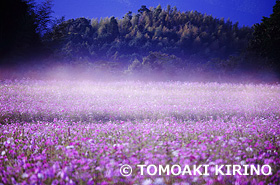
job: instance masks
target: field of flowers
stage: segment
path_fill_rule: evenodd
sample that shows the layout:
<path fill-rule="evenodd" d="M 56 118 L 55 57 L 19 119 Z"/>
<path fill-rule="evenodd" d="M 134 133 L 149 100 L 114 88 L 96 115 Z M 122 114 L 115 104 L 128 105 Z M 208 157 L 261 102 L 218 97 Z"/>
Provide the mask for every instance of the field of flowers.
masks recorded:
<path fill-rule="evenodd" d="M 105 82 L 75 81 L 45 81 L 24 80 L 20 81 L 0 81 L 0 184 L 140 184 L 263 184 L 280 184 L 280 85 L 271 85 L 200 83 L 166 82 Z M 214 165 L 271 165 L 271 175 L 243 175 L 245 170 L 241 168 L 241 174 L 222 175 L 214 173 Z M 184 175 L 160 174 L 151 175 L 140 172 L 139 164 L 151 165 L 191 165 L 191 174 Z M 209 165 L 209 175 L 194 174 L 193 165 Z M 128 176 L 121 176 L 120 167 L 125 164 L 132 166 L 132 174 Z"/>

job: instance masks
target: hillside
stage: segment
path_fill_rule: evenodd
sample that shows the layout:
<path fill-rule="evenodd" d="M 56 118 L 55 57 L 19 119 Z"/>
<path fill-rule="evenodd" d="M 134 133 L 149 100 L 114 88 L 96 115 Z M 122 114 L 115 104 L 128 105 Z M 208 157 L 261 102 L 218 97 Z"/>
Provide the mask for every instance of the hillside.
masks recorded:
<path fill-rule="evenodd" d="M 80 18 L 65 20 L 64 18 L 53 20 L 51 16 L 51 1 L 39 4 L 19 0 L 2 7 L 12 8 L 22 4 L 28 9 L 17 9 L 20 14 L 12 16 L 10 21 L 3 20 L 5 26 L 0 31 L 1 48 L 0 55 L 0 65 L 8 68 L 12 66 L 20 69 L 10 75 L 10 71 L 6 72 L 9 76 L 19 76 L 17 74 L 37 70 L 40 77 L 42 71 L 57 71 L 53 67 L 61 64 L 66 68 L 81 69 L 78 76 L 82 73 L 86 75 L 99 74 L 105 76 L 112 73 L 117 76 L 128 75 L 145 76 L 161 74 L 159 78 L 164 74 L 164 79 L 182 79 L 172 77 L 177 76 L 189 79 L 212 79 L 218 81 L 227 77 L 237 80 L 244 79 L 258 79 L 267 81 L 275 81 L 276 76 L 280 77 L 279 52 L 279 0 L 273 8 L 273 13 L 269 18 L 264 17 L 261 24 L 256 24 L 252 27 L 239 27 L 238 22 L 234 23 L 228 19 L 218 18 L 195 11 L 181 11 L 169 5 L 164 9 L 160 6 L 147 8 L 144 4 L 136 13 L 130 11 L 121 18 L 109 17 L 97 19 Z"/>
<path fill-rule="evenodd" d="M 55 25 L 51 33 L 47 35 L 50 45 L 54 50 L 55 54 L 61 59 L 70 61 L 83 59 L 90 60 L 109 60 L 125 62 L 130 62 L 135 59 L 141 60 L 145 56 L 149 55 L 150 52 L 158 52 L 176 56 L 184 60 L 193 60 L 197 59 L 204 61 L 208 61 L 215 58 L 227 59 L 230 55 L 239 55 L 246 47 L 253 32 L 252 28 L 246 27 L 239 28 L 238 23 L 233 23 L 228 19 L 226 22 L 223 18 L 219 19 L 212 16 L 193 11 L 180 12 L 176 7 L 167 6 L 164 10 L 160 5 L 155 8 L 152 7 L 148 9 L 146 6 L 142 6 L 137 13 L 128 12 L 123 18 L 119 19 L 114 17 L 97 19 L 92 19 L 80 18 L 63 21 L 59 24 Z"/>

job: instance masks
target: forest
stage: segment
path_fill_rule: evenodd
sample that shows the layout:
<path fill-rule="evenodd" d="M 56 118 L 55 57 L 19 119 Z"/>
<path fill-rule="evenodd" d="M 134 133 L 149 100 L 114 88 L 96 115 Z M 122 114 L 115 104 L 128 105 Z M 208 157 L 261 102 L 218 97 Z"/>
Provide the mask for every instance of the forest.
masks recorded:
<path fill-rule="evenodd" d="M 279 76 L 280 72 L 279 62 L 280 38 L 280 1 L 277 0 L 270 17 L 263 17 L 262 23 L 256 23 L 253 27 L 239 26 L 238 22 L 234 23 L 229 19 L 218 18 L 195 11 L 182 11 L 170 5 L 166 7 L 148 7 L 144 5 L 136 12 L 129 11 L 122 18 L 108 17 L 97 19 L 80 18 L 65 20 L 65 18 L 55 19 L 51 18 L 52 8 L 52 0 L 47 0 L 39 5 L 31 0 L 14 0 L 1 2 L 2 13 L 0 35 L 0 62 L 2 66 L 9 66 L 18 65 L 23 66 L 61 64 L 89 66 L 93 68 L 100 68 L 124 74 L 146 74 L 161 73 L 171 77 L 180 74 L 186 74 L 190 75 L 204 73 L 239 76 L 246 73 L 254 74 L 273 73 Z M 8 20 L 2 17 L 9 17 Z"/>

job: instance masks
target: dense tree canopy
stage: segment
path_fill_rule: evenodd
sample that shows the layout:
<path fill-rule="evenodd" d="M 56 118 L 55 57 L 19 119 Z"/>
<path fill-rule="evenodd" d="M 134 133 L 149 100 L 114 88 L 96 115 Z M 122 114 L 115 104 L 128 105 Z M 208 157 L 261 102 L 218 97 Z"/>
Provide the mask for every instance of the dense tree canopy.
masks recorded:
<path fill-rule="evenodd" d="M 259 24 L 255 24 L 254 27 L 254 37 L 250 43 L 250 48 L 261 56 L 266 58 L 269 60 L 269 64 L 276 68 L 280 74 L 280 1 L 278 0 L 277 0 L 275 5 L 273 8 L 273 12 L 268 19 L 268 17 L 263 17 L 262 22 Z"/>
<path fill-rule="evenodd" d="M 37 4 L 32 0 L 11 0 L 9 1 L 1 1 L 0 32 L 0 63 L 6 62 L 23 59 L 35 53 L 42 54 L 43 50 L 49 52 L 48 58 L 58 62 L 69 62 L 100 63 L 124 69 L 127 73 L 149 71 L 165 72 L 173 74 L 181 70 L 189 70 L 195 67 L 199 70 L 228 73 L 240 70 L 261 70 L 264 66 L 269 70 L 275 68 L 280 75 L 279 57 L 280 45 L 280 1 L 277 0 L 273 9 L 273 13 L 269 18 L 264 17 L 261 23 L 251 27 L 239 27 L 238 22 L 232 23 L 229 19 L 219 18 L 193 11 L 180 12 L 176 7 L 168 5 L 165 9 L 160 6 L 147 8 L 144 4 L 135 14 L 130 11 L 121 18 L 109 17 L 97 19 L 80 18 L 67 20 L 63 17 L 54 21 L 50 27 L 52 0 L 45 0 L 42 4 Z"/>
<path fill-rule="evenodd" d="M 51 19 L 51 1 L 47 0 L 40 4 L 36 4 L 33 0 L 4 0 L 0 2 L 0 60 L 5 58 L 10 57 L 14 60 L 17 57 L 23 58 L 30 54 L 35 54 L 34 50 L 39 48 L 41 46 L 41 36 L 47 31 L 48 25 Z M 0 63 L 4 63 L 1 60 Z"/>
<path fill-rule="evenodd" d="M 85 18 L 72 19 L 57 25 L 49 35 L 49 39 L 56 43 L 60 42 L 60 46 L 55 51 L 58 55 L 69 60 L 76 60 L 80 58 L 85 58 L 90 60 L 94 60 L 98 58 L 109 59 L 113 58 L 118 61 L 130 61 L 136 58 L 140 59 L 144 56 L 148 56 L 150 52 L 159 52 L 177 56 L 184 59 L 193 58 L 198 58 L 207 61 L 213 58 L 227 58 L 231 55 L 236 55 L 246 48 L 248 42 L 252 34 L 252 29 L 248 27 L 239 28 L 238 23 L 233 24 L 230 20 L 219 19 L 211 16 L 194 11 L 182 12 L 178 11 L 176 7 L 169 6 L 164 10 L 160 5 L 155 8 L 143 6 L 139 9 L 137 14 L 133 14 L 129 11 L 121 20 L 114 17 L 89 20 Z"/>

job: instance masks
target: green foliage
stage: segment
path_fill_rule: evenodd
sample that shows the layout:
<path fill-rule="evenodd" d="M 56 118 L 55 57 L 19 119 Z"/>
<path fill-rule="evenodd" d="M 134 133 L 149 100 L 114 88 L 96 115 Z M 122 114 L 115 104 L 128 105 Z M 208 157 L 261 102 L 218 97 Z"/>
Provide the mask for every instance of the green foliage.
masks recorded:
<path fill-rule="evenodd" d="M 62 44 L 54 50 L 59 51 L 64 50 L 70 40 L 78 45 L 87 43 L 87 46 L 82 48 L 86 51 L 84 53 L 93 60 L 97 60 L 96 55 L 101 59 L 106 60 L 111 58 L 117 51 L 119 56 L 132 56 L 134 53 L 143 56 L 147 56 L 151 51 L 165 53 L 169 55 L 175 55 L 180 58 L 187 59 L 191 57 L 198 56 L 206 62 L 213 58 L 220 58 L 225 59 L 232 55 L 239 53 L 246 48 L 249 39 L 252 33 L 252 29 L 247 27 L 240 28 L 229 20 L 226 21 L 215 18 L 211 16 L 194 11 L 182 12 L 178 11 L 176 7 L 167 6 L 164 10 L 160 5 L 155 8 L 151 7 L 150 9 L 143 5 L 138 11 L 138 14 L 133 14 L 129 11 L 122 19 L 108 18 L 104 18 L 99 21 L 95 19 L 86 21 L 81 22 L 81 18 L 74 20 L 68 20 L 55 27 L 51 35 L 51 39 L 54 43 L 58 42 Z M 127 59 L 124 62 L 132 61 L 134 57 L 122 57 Z M 73 35 L 80 35 L 80 40 L 72 36 Z M 94 54 L 92 57 L 90 53 Z"/>
<path fill-rule="evenodd" d="M 121 67 L 128 73 L 137 72 L 163 72 L 172 76 L 182 69 L 190 69 L 190 66 L 197 66 L 198 71 L 207 69 L 224 73 L 229 73 L 240 70 L 255 69 L 260 70 L 265 69 L 269 71 L 273 69 L 280 74 L 280 0 L 277 0 L 270 18 L 264 17 L 260 24 L 256 24 L 252 27 L 241 27 L 229 20 L 214 18 L 213 16 L 193 11 L 180 12 L 177 8 L 168 5 L 166 9 L 159 5 L 155 8 L 142 5 L 135 15 L 130 10 L 121 20 L 114 17 L 107 17 L 99 19 L 92 19 L 80 18 L 67 20 L 63 17 L 52 21 L 51 27 L 52 0 L 46 0 L 40 4 L 36 4 L 34 0 L 7 0 L 1 1 L 0 8 L 0 64 L 7 63 L 12 61 L 25 59 L 35 54 L 52 53 L 53 59 L 61 61 L 88 61 L 92 62 L 111 61 L 110 65 Z"/>
<path fill-rule="evenodd" d="M 128 66 L 128 70 L 125 71 L 125 73 L 132 74 L 143 74 L 143 73 L 151 75 L 152 74 L 166 74 L 170 76 L 174 76 L 178 70 L 178 67 L 182 67 L 184 63 L 180 59 L 173 55 L 170 55 L 158 52 L 150 52 L 149 56 L 144 57 L 142 62 L 141 62 L 137 59 L 136 59 Z"/>

